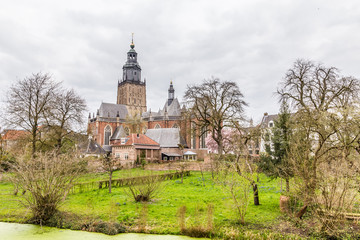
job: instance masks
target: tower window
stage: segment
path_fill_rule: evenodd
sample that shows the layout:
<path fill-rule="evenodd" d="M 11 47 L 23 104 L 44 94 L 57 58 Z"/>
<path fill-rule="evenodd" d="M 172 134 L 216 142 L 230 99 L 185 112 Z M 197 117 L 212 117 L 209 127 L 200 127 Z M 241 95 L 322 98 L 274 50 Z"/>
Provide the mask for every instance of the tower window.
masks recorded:
<path fill-rule="evenodd" d="M 134 72 L 134 75 L 136 75 L 136 72 Z"/>

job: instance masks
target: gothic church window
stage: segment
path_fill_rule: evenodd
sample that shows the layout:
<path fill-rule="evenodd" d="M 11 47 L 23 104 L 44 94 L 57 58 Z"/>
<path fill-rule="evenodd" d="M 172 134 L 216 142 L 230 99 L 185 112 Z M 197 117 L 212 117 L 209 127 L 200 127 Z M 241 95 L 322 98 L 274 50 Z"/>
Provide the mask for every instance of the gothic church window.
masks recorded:
<path fill-rule="evenodd" d="M 109 145 L 110 141 L 111 133 L 111 127 L 108 125 L 107 125 L 104 131 L 104 145 Z"/>
<path fill-rule="evenodd" d="M 200 138 L 200 142 L 201 146 L 199 147 L 204 148 L 208 147 L 206 145 L 205 139 L 206 141 L 207 133 L 207 129 L 206 127 L 202 127 L 201 130 L 201 134 L 202 134 Z"/>
<path fill-rule="evenodd" d="M 191 141 L 192 145 L 191 143 L 193 149 L 196 149 L 196 127 L 195 123 L 192 123 L 191 129 L 192 133 L 191 137 Z"/>

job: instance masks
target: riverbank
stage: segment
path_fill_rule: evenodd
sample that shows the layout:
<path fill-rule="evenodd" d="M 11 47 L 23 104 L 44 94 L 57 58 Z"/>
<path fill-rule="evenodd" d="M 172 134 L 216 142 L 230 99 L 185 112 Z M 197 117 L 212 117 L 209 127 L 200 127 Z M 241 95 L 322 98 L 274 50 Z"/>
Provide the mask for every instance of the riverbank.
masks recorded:
<path fill-rule="evenodd" d="M 25 239 L 28 240 L 45 240 L 49 239 L 54 240 L 72 240 L 84 238 L 88 240 L 136 240 L 190 240 L 195 238 L 185 236 L 163 235 L 161 236 L 157 235 L 145 234 L 127 233 L 121 234 L 114 236 L 108 236 L 103 234 L 97 233 L 90 233 L 82 231 L 78 231 L 61 229 L 49 227 L 41 227 L 37 225 L 25 224 L 10 223 L 6 223 L 0 222 L 0 235 L 2 239 L 21 240 Z"/>
<path fill-rule="evenodd" d="M 170 180 L 163 183 L 162 190 L 156 198 L 147 203 L 137 203 L 125 193 L 126 187 L 113 188 L 111 195 L 107 189 L 98 189 L 69 195 L 60 208 L 60 213 L 48 225 L 68 229 L 104 232 L 108 234 L 127 232 L 184 235 L 204 237 L 216 237 L 222 239 L 239 239 L 243 238 L 254 239 L 263 239 L 263 235 L 274 239 L 283 238 L 301 239 L 302 235 L 295 235 L 292 229 L 283 230 L 282 214 L 279 209 L 280 185 L 278 180 L 271 180 L 262 175 L 260 179 L 259 193 L 261 206 L 254 206 L 250 197 L 244 225 L 240 225 L 230 196 L 212 181 L 211 173 L 206 173 L 202 176 L 200 172 L 191 172 L 190 176 L 185 177 L 182 184 L 180 179 Z M 27 222 L 30 217 L 30 212 L 19 204 L 22 195 L 14 196 L 12 192 L 12 185 L 3 181 L 0 185 L 1 194 L 0 201 L 2 207 L 0 211 L 0 221 Z M 179 210 L 183 206 L 187 207 L 184 217 L 186 227 L 180 228 Z M 118 171 L 114 176 L 120 177 L 126 171 Z M 95 175 L 93 179 L 101 179 L 102 176 Z M 90 180 L 92 175 L 87 175 L 86 181 Z"/>

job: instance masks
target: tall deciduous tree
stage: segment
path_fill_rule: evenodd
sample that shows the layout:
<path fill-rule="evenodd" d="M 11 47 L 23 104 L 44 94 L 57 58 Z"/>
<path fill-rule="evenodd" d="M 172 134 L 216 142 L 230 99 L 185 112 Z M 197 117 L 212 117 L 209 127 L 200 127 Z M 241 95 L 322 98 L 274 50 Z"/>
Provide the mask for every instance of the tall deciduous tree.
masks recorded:
<path fill-rule="evenodd" d="M 4 117 L 7 124 L 14 128 L 23 129 L 29 132 L 31 137 L 31 151 L 33 156 L 38 149 L 38 142 L 43 139 L 40 137 L 50 138 L 55 148 L 60 150 L 63 144 L 63 139 L 66 137 L 76 124 L 81 124 L 83 121 L 83 114 L 86 108 L 85 100 L 79 96 L 72 90 L 66 90 L 62 89 L 60 83 L 53 80 L 49 74 L 37 73 L 18 81 L 10 88 L 7 95 L 5 111 Z M 46 130 L 44 136 L 41 136 L 41 130 Z"/>
<path fill-rule="evenodd" d="M 286 75 L 281 87 L 278 91 L 281 99 L 290 103 L 295 112 L 294 119 L 295 124 L 290 146 L 289 157 L 293 163 L 293 168 L 295 175 L 301 179 L 304 208 L 298 213 L 298 217 L 302 216 L 307 206 L 317 202 L 319 198 L 316 197 L 320 185 L 326 184 L 326 182 L 320 182 L 322 178 L 320 178 L 325 172 L 332 173 L 331 169 L 332 161 L 347 161 L 348 163 L 341 166 L 349 166 L 351 156 L 357 146 L 360 136 L 360 121 L 358 108 L 360 84 L 358 79 L 351 77 L 340 77 L 339 71 L 333 67 L 325 67 L 320 64 L 315 65 L 312 61 L 297 60 L 292 68 L 287 71 Z M 339 156 L 343 156 L 334 158 L 328 156 Z"/>
<path fill-rule="evenodd" d="M 231 126 L 243 119 L 244 106 L 248 105 L 243 99 L 244 97 L 236 83 L 229 81 L 221 81 L 217 78 L 211 78 L 203 81 L 203 83 L 199 85 L 188 85 L 184 97 L 185 100 L 189 106 L 190 114 L 191 118 L 198 129 L 202 129 L 204 131 L 210 131 L 214 140 L 218 146 L 218 153 L 222 154 L 223 148 L 222 129 L 226 127 Z M 201 132 L 200 135 L 205 134 L 205 132 Z"/>
<path fill-rule="evenodd" d="M 83 115 L 86 109 L 86 104 L 85 100 L 78 95 L 76 93 L 73 89 L 69 90 L 64 90 L 62 89 L 56 94 L 55 99 L 56 103 L 50 110 L 47 114 L 48 114 L 48 120 L 47 124 L 51 129 L 51 133 L 49 137 L 55 142 L 55 147 L 59 152 L 62 148 L 64 143 L 64 139 L 73 131 L 83 123 Z"/>
<path fill-rule="evenodd" d="M 54 82 L 49 74 L 37 73 L 18 81 L 12 86 L 11 86 L 6 99 L 6 107 L 5 120 L 10 126 L 27 130 L 31 135 L 31 142 L 32 152 L 33 156 L 37 150 L 37 146 L 36 144 L 39 138 L 39 127 L 46 123 L 46 116 L 44 113 L 50 110 L 55 104 L 55 97 L 59 87 L 59 83 Z"/>

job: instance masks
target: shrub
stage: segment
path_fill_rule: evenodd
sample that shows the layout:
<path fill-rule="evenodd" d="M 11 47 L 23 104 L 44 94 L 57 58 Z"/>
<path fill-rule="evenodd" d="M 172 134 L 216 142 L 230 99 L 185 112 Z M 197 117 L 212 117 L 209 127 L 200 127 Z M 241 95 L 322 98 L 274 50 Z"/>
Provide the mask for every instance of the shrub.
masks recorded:
<path fill-rule="evenodd" d="M 32 158 L 28 158 L 25 156 L 20 156 L 12 166 L 12 169 L 14 174 L 9 176 L 11 182 L 15 185 L 17 189 L 22 189 L 24 193 L 21 200 L 21 203 L 30 209 L 33 215 L 32 222 L 41 224 L 45 223 L 53 216 L 57 213 L 59 204 L 64 201 L 74 181 L 79 175 L 79 173 L 83 170 L 79 160 L 71 155 L 56 155 L 55 153 L 39 154 Z"/>
<path fill-rule="evenodd" d="M 150 176 L 146 176 L 137 178 L 133 178 L 133 180 L 128 182 L 128 186 L 126 190 L 125 188 L 125 193 L 129 196 L 133 198 L 134 198 L 135 202 L 147 202 L 149 201 L 159 194 L 160 190 L 162 189 L 163 183 L 159 175 L 152 175 Z"/>

